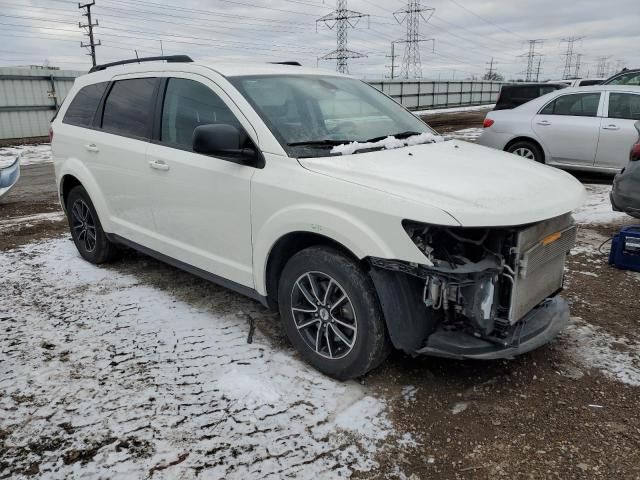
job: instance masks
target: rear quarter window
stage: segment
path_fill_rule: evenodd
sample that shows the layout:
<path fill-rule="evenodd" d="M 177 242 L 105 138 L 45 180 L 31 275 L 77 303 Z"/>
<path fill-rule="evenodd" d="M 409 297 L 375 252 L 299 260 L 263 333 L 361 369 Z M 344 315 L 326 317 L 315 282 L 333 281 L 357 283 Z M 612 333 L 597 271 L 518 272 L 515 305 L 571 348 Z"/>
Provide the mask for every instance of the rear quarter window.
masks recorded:
<path fill-rule="evenodd" d="M 150 138 L 154 101 L 154 90 L 157 78 L 141 78 L 116 81 L 110 91 L 105 102 L 102 121 L 102 128 L 110 132 L 133 137 Z"/>
<path fill-rule="evenodd" d="M 79 126 L 88 127 L 92 126 L 94 116 L 109 82 L 103 82 L 86 86 L 79 90 L 69 106 L 63 119 L 63 123 Z"/>

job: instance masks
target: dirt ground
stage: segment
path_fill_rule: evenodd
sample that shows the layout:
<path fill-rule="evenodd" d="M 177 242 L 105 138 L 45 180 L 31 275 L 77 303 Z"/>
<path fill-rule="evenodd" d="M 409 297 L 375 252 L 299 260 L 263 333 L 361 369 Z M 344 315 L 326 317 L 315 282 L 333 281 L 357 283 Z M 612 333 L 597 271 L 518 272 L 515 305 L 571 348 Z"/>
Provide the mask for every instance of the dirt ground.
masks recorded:
<path fill-rule="evenodd" d="M 606 263 L 607 245 L 599 253 L 598 246 L 630 219 L 612 224 L 580 224 L 578 246 L 568 261 L 565 297 L 571 304 L 573 318 L 570 327 L 554 343 L 514 360 L 489 362 L 464 362 L 427 358 L 411 358 L 397 353 L 380 368 L 359 381 L 363 387 L 384 400 L 395 430 L 404 432 L 402 438 L 391 437 L 375 455 L 376 467 L 364 473 L 353 472 L 354 478 L 444 479 L 542 478 L 575 479 L 640 479 L 640 387 L 621 381 L 615 366 L 593 353 L 608 349 L 640 372 L 640 275 L 610 268 Z M 49 213 L 59 212 L 51 164 L 25 166 L 20 184 L 0 205 L 0 251 L 9 251 L 37 240 L 58 237 L 66 231 L 65 220 Z M 276 318 L 249 300 L 135 253 L 129 253 L 120 263 L 109 268 L 135 276 L 138 282 L 164 290 L 176 284 L 184 284 L 178 295 L 192 302 L 194 292 L 210 294 L 221 300 L 221 310 L 247 309 L 261 314 L 258 329 L 276 349 L 294 356 L 277 324 Z M 24 450 L 25 462 L 16 461 L 14 468 L 1 459 L 11 451 L 5 440 L 10 432 L 0 431 L 0 477 L 39 475 L 38 456 L 61 448 L 59 444 L 45 444 Z M 426 120 L 441 133 L 480 126 L 486 111 L 426 116 Z M 2 226 L 12 218 L 31 216 L 33 220 L 22 226 Z M 87 459 L 70 459 L 88 463 L 102 446 L 95 444 Z M 596 345 L 593 338 L 608 339 Z M 136 447 L 126 446 L 135 455 Z M 0 320 L 8 313 L 0 311 Z M 144 445 L 137 448 L 144 455 Z"/>

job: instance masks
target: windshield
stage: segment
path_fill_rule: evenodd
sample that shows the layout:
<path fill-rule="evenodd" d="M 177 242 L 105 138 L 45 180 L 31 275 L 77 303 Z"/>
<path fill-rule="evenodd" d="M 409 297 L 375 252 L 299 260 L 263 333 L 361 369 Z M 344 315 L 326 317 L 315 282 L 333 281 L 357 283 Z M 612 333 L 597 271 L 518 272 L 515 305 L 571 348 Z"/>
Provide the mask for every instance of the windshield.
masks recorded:
<path fill-rule="evenodd" d="M 635 71 L 627 73 L 621 74 L 606 82 L 606 84 L 613 85 L 633 85 L 640 86 L 640 71 Z"/>
<path fill-rule="evenodd" d="M 402 138 L 423 133 L 435 133 L 429 126 L 391 99 L 362 81 L 348 78 L 329 76 L 282 75 L 274 76 L 235 77 L 230 80 L 255 109 L 289 155 L 294 157 L 327 156 L 332 146 L 350 142 L 365 142 L 396 135 Z"/>

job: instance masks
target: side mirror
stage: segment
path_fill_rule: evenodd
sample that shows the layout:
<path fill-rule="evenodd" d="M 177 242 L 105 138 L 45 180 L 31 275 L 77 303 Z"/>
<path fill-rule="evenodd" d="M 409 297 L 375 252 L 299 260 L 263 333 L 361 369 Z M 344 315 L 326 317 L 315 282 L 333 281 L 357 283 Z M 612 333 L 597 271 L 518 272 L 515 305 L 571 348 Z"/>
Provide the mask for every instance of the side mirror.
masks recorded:
<path fill-rule="evenodd" d="M 259 155 L 254 148 L 241 148 L 245 141 L 246 135 L 234 126 L 226 124 L 209 124 L 196 127 L 193 133 L 193 152 L 214 156 L 218 155 L 241 164 L 252 165 L 257 162 Z"/>

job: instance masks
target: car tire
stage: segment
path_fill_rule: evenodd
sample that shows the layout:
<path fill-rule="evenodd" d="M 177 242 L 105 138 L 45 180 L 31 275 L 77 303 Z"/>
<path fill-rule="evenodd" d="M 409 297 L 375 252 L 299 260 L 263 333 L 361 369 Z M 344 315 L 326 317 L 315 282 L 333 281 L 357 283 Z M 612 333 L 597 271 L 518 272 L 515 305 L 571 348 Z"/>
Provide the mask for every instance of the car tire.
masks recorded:
<path fill-rule="evenodd" d="M 352 379 L 363 375 L 381 364 L 389 354 L 391 347 L 380 304 L 371 278 L 355 261 L 335 248 L 315 246 L 301 251 L 289 260 L 280 276 L 278 295 L 280 313 L 287 336 L 306 361 L 322 373 L 340 380 Z"/>
<path fill-rule="evenodd" d="M 513 154 L 541 163 L 545 163 L 544 160 L 544 155 L 542 151 L 539 146 L 532 142 L 526 141 L 519 141 L 507 147 L 506 151 Z"/>
<path fill-rule="evenodd" d="M 66 207 L 68 220 L 72 238 L 81 256 L 92 264 L 101 264 L 115 260 L 120 255 L 119 247 L 108 239 L 103 229 L 94 206 L 86 190 L 81 186 L 75 186 L 68 195 Z"/>

